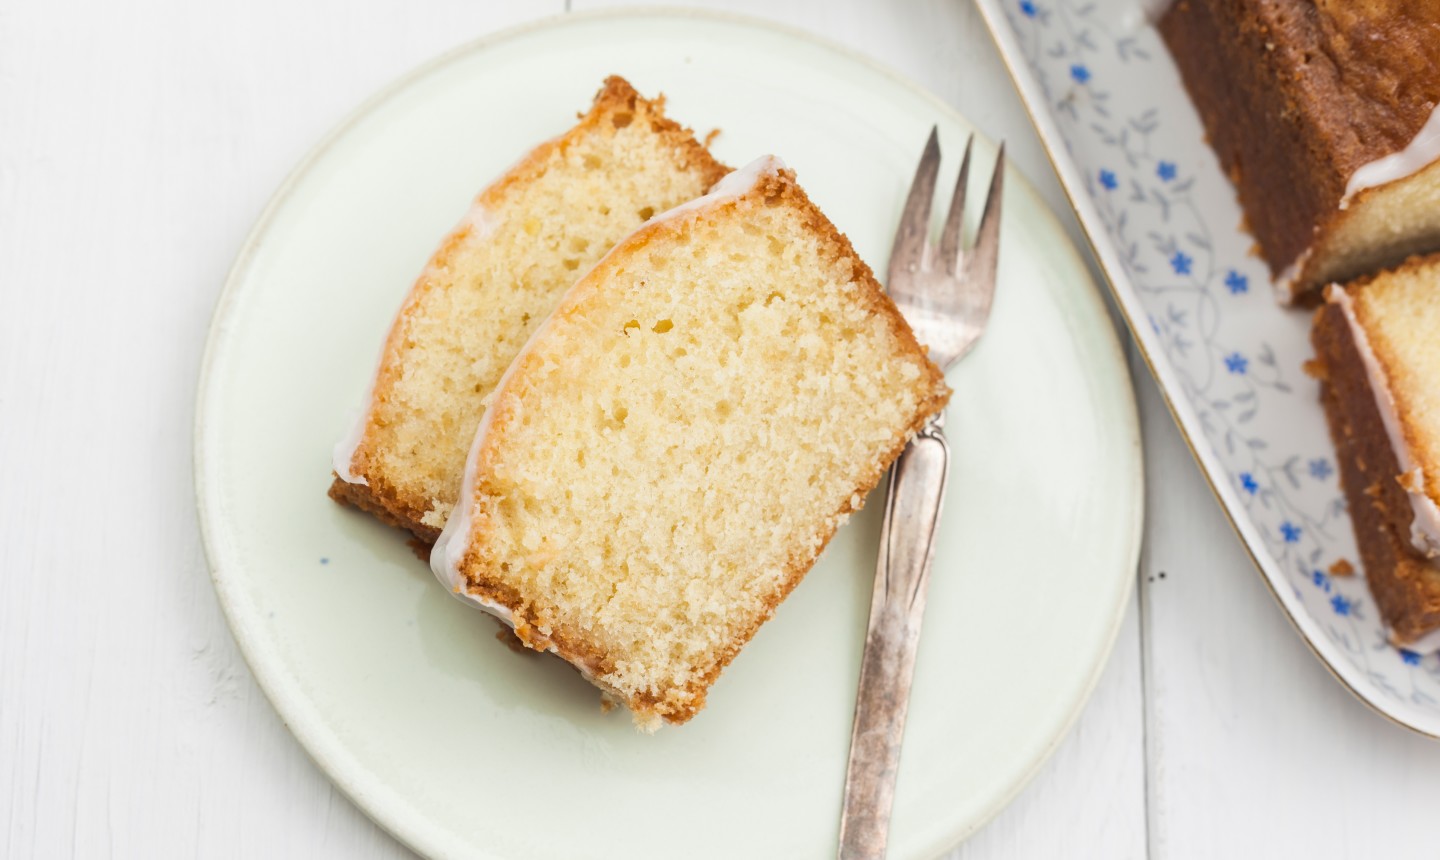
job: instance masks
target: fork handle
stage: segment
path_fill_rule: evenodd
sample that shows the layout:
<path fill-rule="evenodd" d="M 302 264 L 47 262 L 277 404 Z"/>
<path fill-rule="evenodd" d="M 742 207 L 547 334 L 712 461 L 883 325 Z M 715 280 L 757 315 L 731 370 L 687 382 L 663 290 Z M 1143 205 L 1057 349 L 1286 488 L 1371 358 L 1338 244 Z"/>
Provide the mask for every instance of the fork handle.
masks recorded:
<path fill-rule="evenodd" d="M 900 454 L 891 473 L 864 653 L 862 661 L 841 819 L 838 857 L 842 860 L 881 860 L 885 855 L 896 777 L 937 528 L 947 483 L 949 448 L 943 431 L 944 411 L 934 416 Z"/>

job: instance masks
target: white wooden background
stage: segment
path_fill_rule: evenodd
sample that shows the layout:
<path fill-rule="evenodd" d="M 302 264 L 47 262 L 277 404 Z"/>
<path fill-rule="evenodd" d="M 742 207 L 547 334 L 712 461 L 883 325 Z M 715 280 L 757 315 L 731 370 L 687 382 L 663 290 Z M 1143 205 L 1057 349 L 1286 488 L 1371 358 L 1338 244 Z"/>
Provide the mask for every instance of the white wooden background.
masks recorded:
<path fill-rule="evenodd" d="M 334 790 L 280 723 L 249 675 L 223 622 L 204 566 L 191 495 L 190 430 L 196 374 L 207 321 L 229 263 L 267 197 L 308 148 L 366 95 L 420 62 L 467 39 L 532 18 L 602 5 L 601 0 L 249 0 L 229 3 L 0 0 L 0 857 L 400 857 L 408 854 Z M 1108 669 L 1073 734 L 1015 803 L 951 856 L 958 858 L 1431 857 L 1439 855 L 1440 747 L 1375 717 L 1331 679 L 1288 626 L 1220 515 L 1142 366 L 1135 364 L 1147 446 L 1149 517 L 1139 591 Z M 919 81 L 1010 145 L 1015 161 L 1062 214 L 1065 201 L 975 12 L 967 0 L 701 0 L 695 3 L 778 19 L 859 49 Z"/>

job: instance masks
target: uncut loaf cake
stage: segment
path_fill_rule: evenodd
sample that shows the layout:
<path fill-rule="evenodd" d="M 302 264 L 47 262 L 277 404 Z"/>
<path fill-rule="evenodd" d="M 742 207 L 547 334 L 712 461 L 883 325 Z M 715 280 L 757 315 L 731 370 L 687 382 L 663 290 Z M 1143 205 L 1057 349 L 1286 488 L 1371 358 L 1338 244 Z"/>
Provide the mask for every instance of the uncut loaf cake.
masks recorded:
<path fill-rule="evenodd" d="M 655 214 L 702 194 L 727 172 L 689 131 L 664 116 L 663 99 L 642 99 L 624 79 L 607 78 L 591 109 L 565 134 L 539 146 L 478 195 L 467 215 L 435 252 L 405 300 L 390 331 L 363 412 L 350 435 L 336 445 L 330 496 L 410 531 L 425 543 L 434 542 L 458 494 L 467 452 L 488 395 L 529 336 L 578 277 L 618 241 Z"/>
<path fill-rule="evenodd" d="M 1440 255 L 1412 259 L 1399 268 L 1326 291 L 1327 303 L 1317 312 L 1312 338 L 1317 353 L 1322 400 L 1336 447 L 1345 490 L 1368 584 L 1394 643 L 1415 650 L 1440 650 L 1440 535 Z"/>
<path fill-rule="evenodd" d="M 1402 261 L 1409 255 L 1440 249 L 1440 4 L 1432 0 L 1175 0 L 1158 23 L 1221 164 L 1237 187 L 1246 218 L 1272 271 L 1281 300 L 1313 302 L 1327 283 L 1347 280 Z"/>
<path fill-rule="evenodd" d="M 623 241 L 574 286 L 516 359 L 497 388 L 469 456 L 460 500 L 430 558 L 437 575 L 455 591 L 508 622 L 526 646 L 558 654 L 631 711 L 641 728 L 688 721 L 701 709 L 716 677 L 809 570 L 839 524 L 858 507 L 908 440 L 948 399 L 945 381 L 865 265 L 777 159 L 764 158 L 723 180 L 709 195 L 657 218 Z"/>

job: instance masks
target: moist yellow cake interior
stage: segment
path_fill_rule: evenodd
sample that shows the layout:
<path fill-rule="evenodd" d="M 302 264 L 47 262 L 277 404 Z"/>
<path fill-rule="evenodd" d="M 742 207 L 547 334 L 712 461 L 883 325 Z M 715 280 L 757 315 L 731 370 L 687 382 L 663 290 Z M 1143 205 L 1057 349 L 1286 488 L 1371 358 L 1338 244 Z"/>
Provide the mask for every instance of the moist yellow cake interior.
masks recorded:
<path fill-rule="evenodd" d="M 943 382 L 895 316 L 881 312 L 873 282 L 834 233 L 816 230 L 804 210 L 773 197 L 753 196 L 656 235 L 596 270 L 608 270 L 601 283 L 577 287 L 501 391 L 482 451 L 470 571 L 491 591 L 518 599 L 543 636 L 556 633 L 595 652 L 597 681 L 636 700 L 662 699 L 656 710 L 671 715 L 692 711 L 710 680 L 808 566 L 845 514 L 862 503 L 856 488 L 872 486 L 915 424 L 944 398 Z"/>
<path fill-rule="evenodd" d="M 614 243 L 659 211 L 703 194 L 723 170 L 712 160 L 676 149 L 677 130 L 658 134 L 652 123 L 660 113 L 644 100 L 635 100 L 632 110 L 608 110 L 595 127 L 537 151 L 541 161 L 532 179 L 505 183 L 482 196 L 462 229 L 432 261 L 401 320 L 402 334 L 376 394 L 370 425 L 359 451 L 362 475 L 377 476 L 400 498 L 418 501 L 422 524 L 439 530 L 456 498 L 469 446 L 483 410 L 483 402 L 523 344 L 566 290 Z"/>
<path fill-rule="evenodd" d="M 1307 268 L 1307 280 L 1321 284 L 1352 279 L 1401 262 L 1410 255 L 1434 250 L 1440 246 L 1440 160 L 1410 177 L 1361 192 L 1341 214 L 1322 246 L 1317 246 Z"/>

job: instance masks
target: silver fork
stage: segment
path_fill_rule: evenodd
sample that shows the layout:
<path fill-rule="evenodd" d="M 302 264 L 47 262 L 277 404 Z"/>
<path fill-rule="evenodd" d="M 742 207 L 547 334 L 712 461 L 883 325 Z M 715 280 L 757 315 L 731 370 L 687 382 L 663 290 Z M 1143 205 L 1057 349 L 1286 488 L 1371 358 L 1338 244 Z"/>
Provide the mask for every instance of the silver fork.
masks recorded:
<path fill-rule="evenodd" d="M 927 423 L 897 459 L 891 474 L 858 692 L 840 828 L 839 856 L 842 860 L 879 859 L 885 854 L 896 776 L 938 522 L 946 488 L 949 457 L 942 410 Z M 930 214 L 940 159 L 937 131 L 932 129 L 908 196 L 894 243 L 888 273 L 888 292 L 936 364 L 946 371 L 968 353 L 985 329 L 994 296 L 1005 151 L 1000 147 L 974 246 L 967 251 L 962 248 L 962 226 L 973 137 L 967 143 L 958 181 L 937 249 L 929 242 Z"/>

